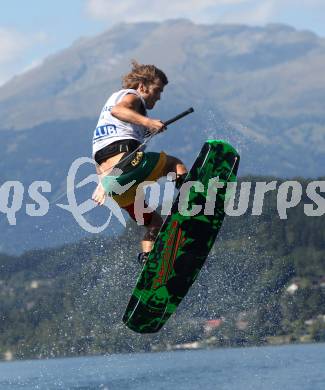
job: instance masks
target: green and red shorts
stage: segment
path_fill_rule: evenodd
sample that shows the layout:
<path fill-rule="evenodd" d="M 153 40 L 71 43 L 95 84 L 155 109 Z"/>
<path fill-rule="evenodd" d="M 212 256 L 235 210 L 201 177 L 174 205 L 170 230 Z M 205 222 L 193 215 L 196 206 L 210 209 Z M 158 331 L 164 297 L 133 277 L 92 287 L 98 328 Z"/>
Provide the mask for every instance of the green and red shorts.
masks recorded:
<path fill-rule="evenodd" d="M 118 176 L 108 175 L 102 178 L 101 182 L 106 192 L 112 196 L 119 206 L 128 212 L 132 219 L 136 220 L 134 206 L 137 189 L 139 184 L 143 183 L 145 181 L 156 181 L 164 175 L 167 159 L 167 155 L 163 152 L 158 153 L 154 152 L 143 153 L 140 162 L 132 169 Z M 114 185 L 117 181 L 119 185 L 123 186 L 133 181 L 134 179 L 135 183 L 126 191 L 121 194 L 114 193 Z M 144 213 L 144 225 L 150 224 L 152 218 L 153 212 Z"/>

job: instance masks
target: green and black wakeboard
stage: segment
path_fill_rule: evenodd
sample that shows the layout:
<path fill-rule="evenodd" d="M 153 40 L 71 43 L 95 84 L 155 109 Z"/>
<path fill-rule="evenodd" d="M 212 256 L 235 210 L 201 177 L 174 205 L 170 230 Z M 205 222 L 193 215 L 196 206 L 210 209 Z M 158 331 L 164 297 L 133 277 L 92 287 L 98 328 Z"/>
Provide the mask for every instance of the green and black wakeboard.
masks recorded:
<path fill-rule="evenodd" d="M 123 317 L 123 322 L 132 330 L 139 333 L 153 333 L 158 331 L 175 311 L 197 277 L 213 245 L 222 224 L 225 214 L 226 183 L 235 181 L 240 157 L 236 150 L 228 143 L 218 140 L 208 140 L 203 146 L 183 185 L 189 188 L 186 197 L 182 189 L 173 203 L 170 215 L 166 218 L 147 260 L 138 279 Z M 201 206 L 201 211 L 191 217 L 191 211 Z M 203 184 L 191 187 L 190 181 L 195 181 Z"/>

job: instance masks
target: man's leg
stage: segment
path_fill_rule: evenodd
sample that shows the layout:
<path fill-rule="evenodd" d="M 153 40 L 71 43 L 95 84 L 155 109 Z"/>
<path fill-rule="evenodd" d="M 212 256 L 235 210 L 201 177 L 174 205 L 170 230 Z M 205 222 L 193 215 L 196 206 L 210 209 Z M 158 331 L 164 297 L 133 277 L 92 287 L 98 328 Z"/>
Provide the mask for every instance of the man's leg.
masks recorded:
<path fill-rule="evenodd" d="M 143 253 L 150 252 L 153 246 L 155 240 L 159 232 L 161 226 L 163 222 L 163 220 L 159 213 L 155 212 L 156 211 L 146 212 L 143 216 L 144 220 L 144 225 L 146 229 L 146 232 L 141 242 L 141 248 Z M 129 214 L 134 221 L 137 222 L 134 208 L 134 204 L 129 204 L 131 205 L 123 207 Z"/>
<path fill-rule="evenodd" d="M 164 168 L 164 176 L 167 176 L 168 173 L 175 172 L 176 174 L 176 181 L 177 179 L 177 178 L 182 176 L 186 174 L 187 172 L 187 170 L 185 166 L 182 161 L 175 157 L 171 156 L 168 155 L 167 158 L 166 164 Z"/>
<path fill-rule="evenodd" d="M 158 234 L 160 229 L 163 222 L 163 220 L 161 216 L 156 212 L 152 212 L 150 222 L 145 226 L 147 230 L 141 242 L 142 252 L 150 252 L 153 246 L 155 240 Z"/>
<path fill-rule="evenodd" d="M 139 258 L 140 262 L 146 261 L 141 257 L 147 257 L 147 253 L 151 251 L 155 240 L 158 234 L 164 219 L 160 216 L 157 212 L 153 211 L 144 214 L 144 224 L 147 230 L 141 242 L 142 253 L 139 254 Z M 166 162 L 158 177 L 155 178 L 155 180 L 161 177 L 167 176 L 167 174 L 172 172 L 176 173 L 176 187 L 178 183 L 178 179 L 180 184 L 181 184 L 184 177 L 187 173 L 187 169 L 180 159 L 171 156 L 166 156 Z M 134 206 L 134 204 L 122 208 L 124 208 L 129 213 L 132 218 L 136 221 Z"/>
<path fill-rule="evenodd" d="M 145 252 L 150 252 L 153 246 L 155 240 L 158 234 L 163 221 L 162 217 L 156 212 L 152 212 L 150 215 L 150 222 L 145 223 L 147 230 L 143 239 L 141 243 L 142 251 Z M 179 159 L 172 156 L 167 156 L 167 160 L 163 172 L 163 176 L 167 176 L 168 173 L 175 172 L 176 174 L 176 183 L 178 178 L 183 177 L 187 174 L 187 170 L 184 164 Z"/>
<path fill-rule="evenodd" d="M 142 252 L 150 252 L 152 249 L 155 240 L 158 234 L 164 219 L 156 212 L 152 212 L 150 215 L 151 218 L 149 223 L 146 224 L 147 230 L 143 239 L 141 243 Z M 187 174 L 187 170 L 185 166 L 182 161 L 172 156 L 167 156 L 166 166 L 164 167 L 163 176 L 167 176 L 168 173 L 175 172 L 176 174 L 176 184 L 178 179 L 182 179 Z"/>

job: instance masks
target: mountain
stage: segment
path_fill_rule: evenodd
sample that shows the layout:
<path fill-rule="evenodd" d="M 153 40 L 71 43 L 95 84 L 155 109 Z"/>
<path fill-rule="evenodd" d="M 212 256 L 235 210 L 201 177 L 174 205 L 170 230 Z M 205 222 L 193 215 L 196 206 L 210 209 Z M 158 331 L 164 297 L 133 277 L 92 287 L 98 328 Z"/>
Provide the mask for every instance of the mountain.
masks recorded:
<path fill-rule="evenodd" d="M 1 183 L 18 180 L 24 185 L 24 195 L 21 207 L 17 213 L 17 225 L 9 227 L 4 204 L 0 207 L 1 249 L 13 252 L 71 241 L 85 235 L 73 219 L 67 220 L 68 213 L 51 206 L 52 217 L 32 218 L 25 213 L 29 187 L 34 180 L 48 180 L 51 184 L 51 193 L 46 196 L 52 201 L 65 190 L 67 173 L 72 162 L 78 156 L 90 156 L 92 131 L 96 124 L 98 115 L 107 97 L 120 86 L 121 78 L 130 68 L 130 61 L 134 58 L 143 63 L 154 63 L 166 72 L 170 82 L 151 116 L 166 119 L 191 106 L 195 108 L 194 114 L 170 127 L 168 131 L 152 140 L 151 147 L 178 156 L 190 165 L 205 139 L 211 137 L 228 139 L 240 151 L 241 159 L 240 174 L 259 174 L 286 177 L 300 176 L 313 177 L 321 175 L 325 160 L 325 115 L 322 103 L 325 97 L 325 40 L 308 31 L 298 31 L 286 25 L 269 25 L 265 27 L 250 27 L 238 25 L 200 25 L 184 20 L 171 20 L 160 23 L 120 24 L 98 36 L 80 39 L 70 47 L 48 58 L 40 65 L 16 77 L 0 88 Z M 93 188 L 88 184 L 84 195 L 89 197 Z M 21 238 L 17 244 L 17 233 Z"/>

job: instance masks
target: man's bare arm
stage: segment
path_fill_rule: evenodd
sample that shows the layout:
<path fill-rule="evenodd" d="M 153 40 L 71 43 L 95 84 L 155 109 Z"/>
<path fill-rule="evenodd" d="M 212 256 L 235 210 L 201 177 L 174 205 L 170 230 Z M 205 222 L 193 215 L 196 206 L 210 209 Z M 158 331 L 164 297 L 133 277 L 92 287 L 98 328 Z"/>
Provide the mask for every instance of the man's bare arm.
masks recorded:
<path fill-rule="evenodd" d="M 122 121 L 127 122 L 134 124 L 143 126 L 153 130 L 161 130 L 164 128 L 164 124 L 159 120 L 149 118 L 145 116 L 140 113 L 142 107 L 142 103 L 140 99 L 136 95 L 132 94 L 128 94 L 123 98 L 121 102 L 117 104 L 112 108 L 111 113 L 113 116 Z"/>

